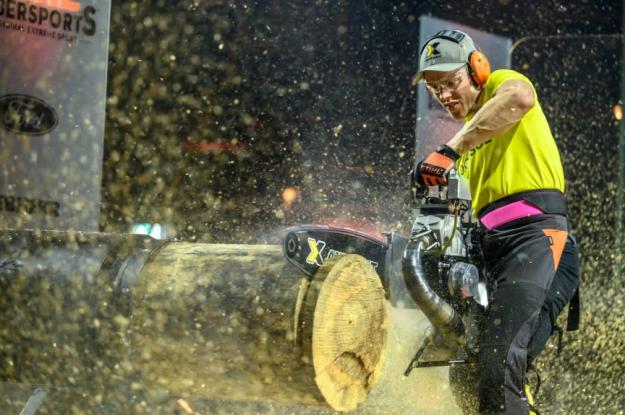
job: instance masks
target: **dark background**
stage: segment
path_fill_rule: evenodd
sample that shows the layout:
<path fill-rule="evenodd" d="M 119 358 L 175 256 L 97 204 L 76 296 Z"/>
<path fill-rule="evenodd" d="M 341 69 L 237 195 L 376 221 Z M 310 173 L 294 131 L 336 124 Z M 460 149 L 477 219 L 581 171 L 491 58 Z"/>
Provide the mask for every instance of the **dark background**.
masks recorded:
<path fill-rule="evenodd" d="M 622 297 L 617 290 L 613 270 L 616 193 L 618 182 L 618 124 L 612 109 L 619 101 L 620 59 L 623 3 L 615 1 L 536 2 L 511 0 L 438 2 L 360 1 L 152 1 L 113 1 L 104 168 L 102 224 L 103 231 L 127 231 L 134 222 L 164 223 L 175 237 L 188 240 L 227 243 L 277 242 L 284 226 L 307 222 L 338 222 L 366 229 L 405 231 L 410 223 L 406 174 L 413 163 L 416 96 L 410 81 L 417 67 L 419 16 L 427 14 L 520 40 L 512 56 L 513 67 L 531 77 L 563 156 L 572 225 L 582 252 L 584 320 L 581 332 L 566 334 L 563 354 L 556 358 L 552 343 L 539 363 L 545 383 L 539 405 L 556 413 L 617 413 L 625 408 Z M 299 199 L 286 205 L 280 196 L 288 185 L 299 190 Z"/>

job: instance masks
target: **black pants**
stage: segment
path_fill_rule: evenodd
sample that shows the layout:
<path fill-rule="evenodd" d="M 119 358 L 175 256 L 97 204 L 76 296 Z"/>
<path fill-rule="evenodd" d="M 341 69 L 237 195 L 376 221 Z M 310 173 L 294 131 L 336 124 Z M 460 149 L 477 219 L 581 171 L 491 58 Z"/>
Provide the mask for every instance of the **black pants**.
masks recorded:
<path fill-rule="evenodd" d="M 578 282 L 577 249 L 567 238 L 567 219 L 562 215 L 540 215 L 514 221 L 496 229 L 485 231 L 482 246 L 485 262 L 485 269 L 491 295 L 489 307 L 481 323 L 480 332 L 480 346 L 477 358 L 476 388 L 480 414 L 528 414 L 529 408 L 524 391 L 524 386 L 528 359 L 536 356 L 544 346 L 551 332 L 557 316 L 572 296 Z M 557 273 L 560 262 L 564 267 Z"/>
<path fill-rule="evenodd" d="M 573 238 L 569 236 L 559 263 L 557 271 L 539 315 L 536 328 L 530 340 L 528 347 L 528 363 L 531 363 L 540 353 L 543 349 L 549 338 L 553 333 L 557 318 L 566 305 L 569 303 L 579 287 L 580 280 L 579 269 L 579 256 L 577 246 Z M 570 310 L 569 312 L 575 312 L 579 313 L 579 310 Z"/>

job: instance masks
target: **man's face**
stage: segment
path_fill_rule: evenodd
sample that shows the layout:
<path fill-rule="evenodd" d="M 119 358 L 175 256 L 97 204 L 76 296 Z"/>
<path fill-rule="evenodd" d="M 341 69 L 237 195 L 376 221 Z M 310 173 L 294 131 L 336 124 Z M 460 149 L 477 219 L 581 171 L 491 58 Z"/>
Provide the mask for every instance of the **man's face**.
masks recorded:
<path fill-rule="evenodd" d="M 434 71 L 425 71 L 423 74 L 427 89 L 445 108 L 454 119 L 462 119 L 467 116 L 476 103 L 480 90 L 474 86 L 470 80 L 466 67 L 455 70 L 446 72 Z"/>

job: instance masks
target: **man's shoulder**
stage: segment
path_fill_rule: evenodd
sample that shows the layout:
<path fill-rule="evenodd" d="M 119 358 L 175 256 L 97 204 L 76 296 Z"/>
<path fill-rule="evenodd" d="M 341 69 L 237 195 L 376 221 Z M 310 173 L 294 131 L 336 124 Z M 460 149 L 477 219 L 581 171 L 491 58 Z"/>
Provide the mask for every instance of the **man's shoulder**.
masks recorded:
<path fill-rule="evenodd" d="M 524 75 L 514 70 L 510 69 L 497 69 L 492 72 L 489 76 L 487 83 L 490 83 L 498 85 L 502 83 L 507 80 L 516 79 L 523 80 L 531 84 L 531 81 Z"/>

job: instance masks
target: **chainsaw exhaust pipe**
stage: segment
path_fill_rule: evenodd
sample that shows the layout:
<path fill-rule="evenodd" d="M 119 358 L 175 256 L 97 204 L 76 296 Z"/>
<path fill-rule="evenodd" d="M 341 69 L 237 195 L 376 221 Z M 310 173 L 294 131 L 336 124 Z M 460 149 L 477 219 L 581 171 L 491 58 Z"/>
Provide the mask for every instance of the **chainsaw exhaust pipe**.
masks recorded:
<path fill-rule="evenodd" d="M 458 313 L 431 288 L 422 264 L 422 256 L 426 242 L 426 238 L 421 238 L 417 240 L 411 239 L 406 246 L 402 262 L 402 268 L 406 284 L 414 300 L 443 339 L 448 346 L 453 347 L 462 345 L 462 338 L 464 334 L 464 324 Z"/>

